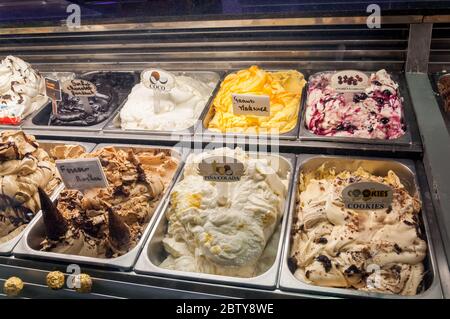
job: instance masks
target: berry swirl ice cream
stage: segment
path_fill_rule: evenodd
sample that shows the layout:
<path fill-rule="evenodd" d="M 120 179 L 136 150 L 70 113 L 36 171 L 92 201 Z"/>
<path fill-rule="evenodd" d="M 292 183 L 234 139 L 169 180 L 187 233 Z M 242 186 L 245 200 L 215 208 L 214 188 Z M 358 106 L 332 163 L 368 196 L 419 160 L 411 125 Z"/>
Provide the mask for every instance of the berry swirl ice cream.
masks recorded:
<path fill-rule="evenodd" d="M 307 129 L 316 135 L 350 137 L 373 139 L 395 139 L 404 135 L 406 129 L 403 118 L 403 99 L 399 94 L 398 85 L 385 70 L 381 70 L 370 75 L 369 85 L 363 92 L 355 93 L 344 93 L 336 91 L 331 84 L 331 78 L 335 72 L 318 73 L 311 76 L 308 83 L 308 95 L 305 116 L 305 124 Z"/>
<path fill-rule="evenodd" d="M 10 124 L 17 125 L 25 117 L 35 111 L 47 102 L 47 98 L 45 94 L 45 85 L 44 80 L 38 71 L 34 70 L 29 64 L 19 58 L 12 56 L 7 56 L 0 64 L 0 124 Z"/>

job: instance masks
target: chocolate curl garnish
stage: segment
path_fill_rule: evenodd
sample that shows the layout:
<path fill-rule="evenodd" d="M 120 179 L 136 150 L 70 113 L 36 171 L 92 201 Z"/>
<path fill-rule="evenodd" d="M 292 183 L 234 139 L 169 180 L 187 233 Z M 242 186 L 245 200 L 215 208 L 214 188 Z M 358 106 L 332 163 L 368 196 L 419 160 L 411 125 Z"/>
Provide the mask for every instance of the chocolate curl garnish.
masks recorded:
<path fill-rule="evenodd" d="M 116 212 L 112 208 L 108 208 L 108 219 L 109 237 L 109 241 L 112 247 L 117 250 L 126 250 L 129 248 L 131 241 L 131 234 L 129 228 Z"/>
<path fill-rule="evenodd" d="M 48 196 L 45 191 L 40 188 L 38 188 L 41 206 L 47 237 L 51 240 L 59 240 L 60 237 L 65 235 L 68 228 L 67 222 L 63 216 L 59 211 L 56 206 L 51 200 Z"/>
<path fill-rule="evenodd" d="M 164 189 L 164 187 L 163 183 L 160 178 L 152 178 L 148 177 L 139 160 L 133 152 L 131 149 L 128 153 L 128 158 L 131 163 L 136 166 L 135 167 L 137 172 L 138 177 L 138 181 L 144 183 L 147 187 L 151 198 L 155 198 L 160 194 L 161 194 Z"/>
<path fill-rule="evenodd" d="M 23 224 L 29 223 L 34 215 L 32 211 L 28 208 L 24 206 L 12 198 L 6 195 L 0 194 L 0 222 L 1 222 L 7 219 L 14 225 L 18 227 Z"/>

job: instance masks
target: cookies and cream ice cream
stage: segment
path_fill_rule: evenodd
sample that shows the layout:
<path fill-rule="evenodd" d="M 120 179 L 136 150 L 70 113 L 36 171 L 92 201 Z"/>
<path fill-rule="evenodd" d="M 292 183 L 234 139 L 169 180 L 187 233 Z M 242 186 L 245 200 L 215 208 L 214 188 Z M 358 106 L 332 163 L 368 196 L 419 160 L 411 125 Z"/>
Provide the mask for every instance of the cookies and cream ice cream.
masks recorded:
<path fill-rule="evenodd" d="M 15 125 L 19 124 L 21 120 L 45 104 L 48 100 L 45 94 L 45 81 L 38 71 L 34 70 L 28 63 L 17 57 L 12 56 L 8 56 L 0 62 L 0 124 L 11 124 Z"/>
<path fill-rule="evenodd" d="M 46 152 L 36 141 L 34 136 L 25 134 L 23 131 L 5 131 L 0 134 L 0 243 L 6 242 L 18 235 L 40 209 L 40 205 L 38 193 L 38 188 L 44 189 L 46 193 L 51 194 L 61 181 L 57 173 L 54 160 L 60 158 L 57 156 L 75 157 L 80 154 L 79 146 L 65 145 L 60 145 L 54 150 L 50 150 L 50 153 L 55 152 L 56 158 Z"/>
<path fill-rule="evenodd" d="M 241 149 L 221 148 L 199 154 L 192 154 L 187 160 L 182 180 L 175 185 L 170 196 L 170 206 L 166 212 L 168 223 L 167 232 L 162 242 L 168 255 L 159 267 L 175 270 L 241 277 L 252 277 L 257 275 L 257 269 L 264 252 L 282 217 L 287 194 L 288 176 L 282 176 L 269 160 L 251 158 Z M 199 163 L 211 156 L 225 156 L 236 159 L 244 164 L 244 174 L 239 181 L 229 182 L 221 182 L 205 181 L 198 171 Z"/>
<path fill-rule="evenodd" d="M 427 245 L 421 232 L 419 218 L 421 203 L 416 196 L 408 193 L 398 177 L 392 170 L 385 176 L 376 176 L 360 168 L 356 172 L 344 171 L 338 174 L 332 169 L 325 169 L 323 165 L 319 170 L 300 176 L 300 181 L 296 217 L 294 221 L 290 263 L 291 270 L 297 278 L 306 283 L 320 286 L 346 288 L 382 293 L 406 295 L 414 295 L 419 292 L 424 274 L 423 261 L 427 253 Z M 342 190 L 349 184 L 361 181 L 371 181 L 385 184 L 393 188 L 393 202 L 387 209 L 375 210 L 356 210 L 346 209 L 342 197 Z"/>
<path fill-rule="evenodd" d="M 165 131 L 178 131 L 186 129 L 193 126 L 204 109 L 213 89 L 214 83 L 205 83 L 193 77 L 182 75 L 174 76 L 175 81 L 174 86 L 169 92 L 161 92 L 159 96 L 159 108 L 155 104 L 155 90 L 147 87 L 141 82 L 134 86 L 126 102 L 120 112 L 120 125 L 122 129 L 150 130 Z"/>
<path fill-rule="evenodd" d="M 77 190 L 62 190 L 55 206 L 42 191 L 40 197 L 46 234 L 46 238 L 41 244 L 41 250 L 74 255 L 102 258 L 112 258 L 125 254 L 137 244 L 155 211 L 160 200 L 167 188 L 178 166 L 178 160 L 170 155 L 170 150 L 156 149 L 140 150 L 106 147 L 81 157 L 86 158 L 98 157 L 104 170 L 109 186 L 105 188 L 96 188 L 87 190 L 83 193 Z"/>
<path fill-rule="evenodd" d="M 403 117 L 403 100 L 399 92 L 398 85 L 384 69 L 370 75 L 368 85 L 363 92 L 355 93 L 339 92 L 332 86 L 331 78 L 335 72 L 325 72 L 312 75 L 308 82 L 308 96 L 306 105 L 305 120 L 306 129 L 317 135 L 351 137 L 375 139 L 395 139 L 405 134 L 405 128 Z"/>
<path fill-rule="evenodd" d="M 220 89 L 213 101 L 214 116 L 209 123 L 208 129 L 219 132 L 226 133 L 232 133 L 275 134 L 288 132 L 294 129 L 297 123 L 300 107 L 300 102 L 303 88 L 306 82 L 303 75 L 299 71 L 291 70 L 272 72 L 266 71 L 256 66 L 251 66 L 250 68 L 238 71 L 230 74 L 225 78 L 221 84 Z M 265 95 L 270 97 L 270 116 L 235 115 L 233 111 L 232 94 Z"/>

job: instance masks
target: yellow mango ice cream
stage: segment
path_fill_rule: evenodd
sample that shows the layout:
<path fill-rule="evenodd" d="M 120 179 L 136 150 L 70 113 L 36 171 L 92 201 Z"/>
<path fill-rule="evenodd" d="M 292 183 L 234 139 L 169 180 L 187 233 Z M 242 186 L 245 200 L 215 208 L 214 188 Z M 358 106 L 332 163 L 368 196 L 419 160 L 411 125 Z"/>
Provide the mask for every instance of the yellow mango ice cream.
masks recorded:
<path fill-rule="evenodd" d="M 235 73 L 229 74 L 222 83 L 220 89 L 213 102 L 214 115 L 208 125 L 208 129 L 219 132 L 269 134 L 285 133 L 290 131 L 295 128 L 299 114 L 300 102 L 303 88 L 306 82 L 302 73 L 294 70 L 289 70 L 274 72 L 269 72 L 262 69 L 257 66 L 251 66 L 249 69 L 241 70 Z M 267 95 L 270 99 L 270 116 L 235 115 L 233 112 L 232 97 L 233 92 L 234 94 Z"/>

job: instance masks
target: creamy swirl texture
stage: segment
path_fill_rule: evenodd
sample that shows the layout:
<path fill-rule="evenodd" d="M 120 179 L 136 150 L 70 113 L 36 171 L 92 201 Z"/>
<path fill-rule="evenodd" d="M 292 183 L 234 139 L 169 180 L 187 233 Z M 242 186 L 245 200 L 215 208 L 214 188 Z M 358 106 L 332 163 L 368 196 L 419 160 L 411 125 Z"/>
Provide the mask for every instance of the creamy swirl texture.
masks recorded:
<path fill-rule="evenodd" d="M 214 83 L 205 83 L 195 78 L 181 75 L 175 77 L 175 82 L 174 87 L 171 91 L 166 93 L 162 92 L 157 98 L 155 95 L 155 91 L 145 86 L 142 82 L 134 86 L 124 106 L 120 112 L 120 124 L 123 129 L 156 130 L 159 131 L 178 131 L 186 129 L 194 125 L 206 105 L 213 88 Z M 155 103 L 156 98 L 160 99 L 160 108 L 156 110 Z"/>
<path fill-rule="evenodd" d="M 34 70 L 29 64 L 17 57 L 11 56 L 7 56 L 0 64 L 0 124 L 19 124 L 22 119 L 44 105 L 48 99 L 45 94 L 45 85 L 44 80 L 38 71 Z"/>
<path fill-rule="evenodd" d="M 83 158 L 99 157 L 109 185 L 107 188 L 97 188 L 86 190 L 84 194 L 77 190 L 63 190 L 58 199 L 56 206 L 42 195 L 44 221 L 47 237 L 41 244 L 41 250 L 60 253 L 101 258 L 113 258 L 124 254 L 136 246 L 151 218 L 162 196 L 166 190 L 178 166 L 178 160 L 170 155 L 170 150 L 156 149 L 141 150 L 127 149 L 118 149 L 114 147 L 106 147 L 89 154 L 83 154 Z"/>
<path fill-rule="evenodd" d="M 168 256 L 159 267 L 176 270 L 242 277 L 252 277 L 257 275 L 257 267 L 268 243 L 282 217 L 287 193 L 288 176 L 281 176 L 269 160 L 251 158 L 240 149 L 221 148 L 188 157 L 183 178 L 173 189 L 170 199 L 170 206 L 166 213 L 168 228 L 163 243 Z M 239 181 L 227 183 L 205 181 L 198 173 L 198 164 L 204 159 L 211 156 L 225 156 L 235 158 L 244 164 L 245 172 Z"/>
<path fill-rule="evenodd" d="M 303 74 L 294 70 L 290 70 L 274 72 L 266 71 L 256 66 L 251 66 L 250 68 L 238 71 L 228 75 L 221 84 L 220 89 L 213 101 L 214 116 L 209 123 L 208 128 L 213 131 L 243 133 L 247 132 L 250 133 L 276 134 L 289 132 L 295 128 L 299 116 L 300 102 L 303 88 L 306 83 Z M 270 102 L 270 116 L 235 115 L 233 112 L 232 95 L 233 94 L 265 95 L 269 96 Z"/>
<path fill-rule="evenodd" d="M 55 157 L 51 154 L 49 155 L 36 141 L 34 136 L 25 134 L 23 131 L 5 131 L 0 134 L 0 243 L 5 242 L 11 239 L 21 232 L 21 231 L 40 209 L 38 190 L 39 187 L 43 189 L 50 195 L 61 181 L 58 176 L 54 162 Z M 67 156 L 77 156 L 80 151 L 79 146 L 67 145 L 58 145 L 55 153 L 66 153 Z M 72 149 L 71 153 L 64 152 L 68 149 Z M 53 149 L 49 151 L 52 153 Z"/>
<path fill-rule="evenodd" d="M 427 253 L 427 246 L 421 231 L 419 219 L 421 204 L 417 197 L 408 193 L 398 177 L 392 170 L 385 176 L 377 176 L 369 173 L 360 168 L 356 172 L 344 171 L 338 174 L 333 171 L 322 168 L 313 173 L 301 176 L 297 209 L 297 221 L 294 225 L 290 264 L 292 270 L 297 278 L 307 283 L 320 286 L 348 288 L 375 292 L 406 295 L 415 295 L 420 287 L 424 273 L 423 261 Z M 390 208 L 378 210 L 351 210 L 345 208 L 341 193 L 347 185 L 361 181 L 371 181 L 385 184 L 393 188 L 393 200 Z"/>

